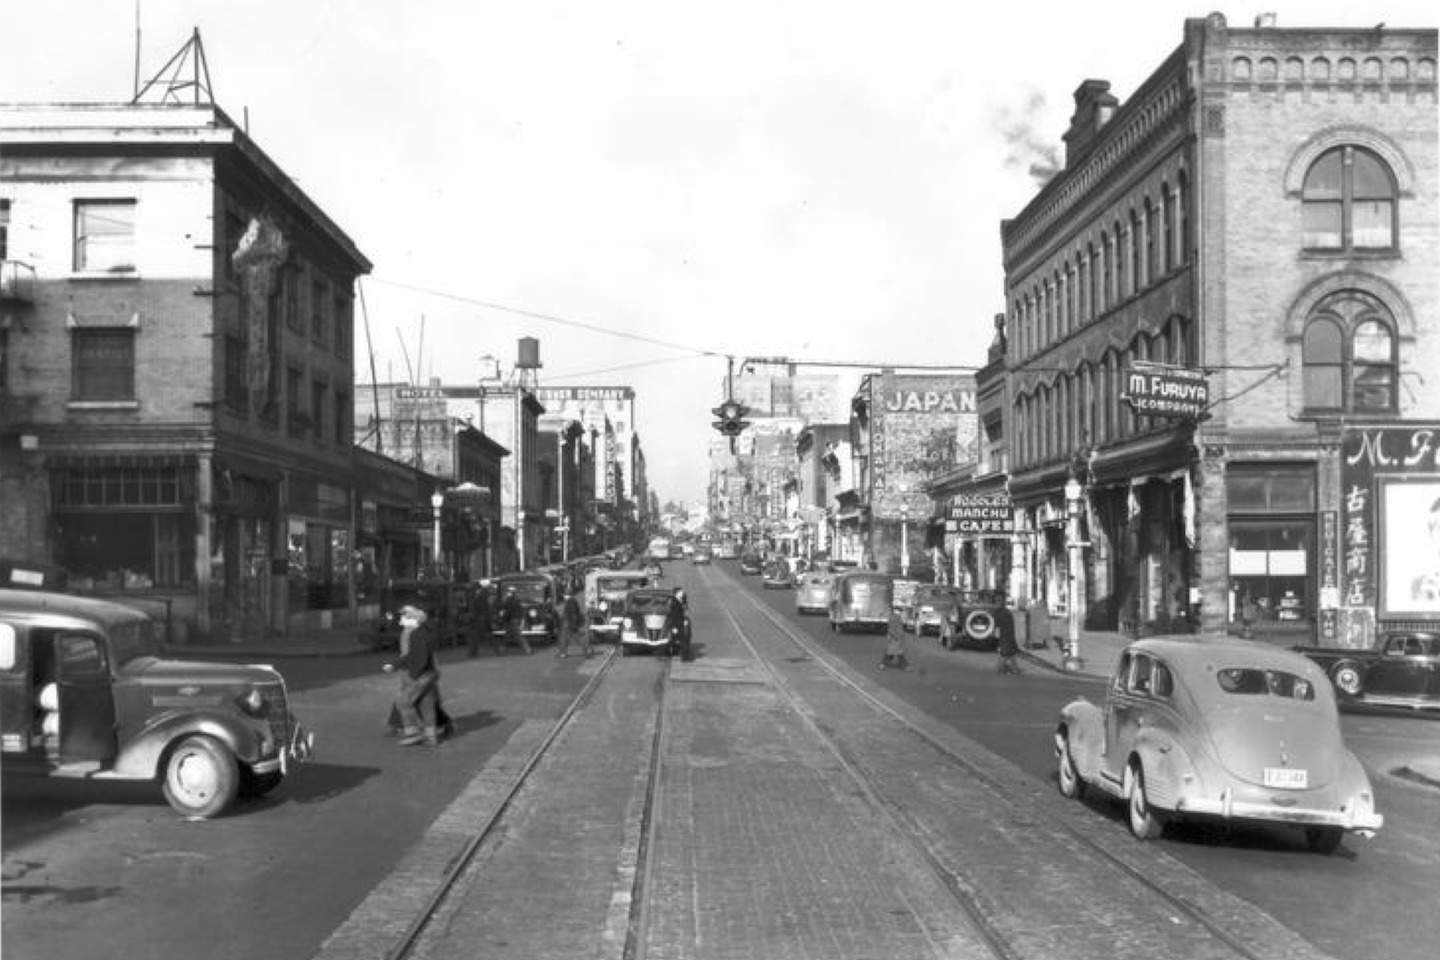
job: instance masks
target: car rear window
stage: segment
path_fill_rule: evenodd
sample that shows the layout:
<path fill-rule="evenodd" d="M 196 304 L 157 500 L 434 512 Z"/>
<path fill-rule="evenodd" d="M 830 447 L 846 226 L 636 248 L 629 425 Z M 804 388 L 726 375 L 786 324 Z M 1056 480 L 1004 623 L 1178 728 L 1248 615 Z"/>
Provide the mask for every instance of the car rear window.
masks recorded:
<path fill-rule="evenodd" d="M 1225 668 L 1216 672 L 1217 682 L 1225 692 L 1238 695 L 1267 695 L 1285 699 L 1309 701 L 1314 699 L 1315 691 L 1310 681 L 1285 671 L 1250 668 Z"/>
<path fill-rule="evenodd" d="M 666 595 L 632 595 L 630 601 L 630 609 L 636 612 L 643 612 L 664 613 L 669 611 L 671 597 Z"/>

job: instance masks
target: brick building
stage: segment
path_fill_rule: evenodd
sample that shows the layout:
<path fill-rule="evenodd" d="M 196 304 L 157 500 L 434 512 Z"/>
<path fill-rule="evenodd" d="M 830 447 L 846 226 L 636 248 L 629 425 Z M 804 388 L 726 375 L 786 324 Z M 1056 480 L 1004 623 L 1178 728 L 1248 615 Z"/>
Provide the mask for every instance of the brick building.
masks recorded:
<path fill-rule="evenodd" d="M 355 613 L 351 558 L 356 534 L 352 450 L 352 290 L 371 265 L 341 229 L 223 112 L 211 104 L 0 105 L 0 206 L 6 220 L 0 335 L 0 551 L 55 561 L 71 569 L 73 585 L 98 592 L 121 592 L 167 616 L 178 634 L 286 632 L 297 620 L 340 620 Z"/>
<path fill-rule="evenodd" d="M 1126 102 L 1119 103 L 1102 80 L 1086 80 L 1077 90 L 1063 168 L 1002 231 L 1007 300 L 1011 483 L 1034 590 L 1054 605 L 1077 602 L 1092 626 L 1222 633 L 1247 629 L 1330 643 L 1364 643 L 1384 624 L 1440 620 L 1440 597 L 1410 600 L 1399 587 L 1440 563 L 1396 535 L 1398 518 L 1440 501 L 1436 416 L 1440 409 L 1440 330 L 1437 326 L 1437 119 L 1435 30 L 1281 29 L 1268 16 L 1241 30 L 1214 14 L 1184 23 L 1182 42 Z M 1072 597 L 1066 553 L 1076 533 L 1085 545 Z M 1078 530 L 1066 528 L 1068 509 L 1078 514 Z M 1079 496 L 1066 503 L 1066 481 Z"/>

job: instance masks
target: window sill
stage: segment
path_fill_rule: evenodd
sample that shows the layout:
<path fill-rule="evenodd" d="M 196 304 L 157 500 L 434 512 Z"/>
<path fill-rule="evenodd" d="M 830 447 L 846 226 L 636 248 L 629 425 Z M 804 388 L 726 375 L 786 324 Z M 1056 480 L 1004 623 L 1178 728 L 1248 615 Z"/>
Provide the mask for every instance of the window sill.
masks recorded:
<path fill-rule="evenodd" d="M 1367 249 L 1349 250 L 1337 248 L 1305 248 L 1300 251 L 1300 259 L 1317 261 L 1344 260 L 1383 261 L 1401 259 L 1401 253 L 1396 249 Z"/>
<path fill-rule="evenodd" d="M 66 403 L 67 410 L 77 411 L 138 410 L 140 405 L 138 400 L 71 400 Z"/>

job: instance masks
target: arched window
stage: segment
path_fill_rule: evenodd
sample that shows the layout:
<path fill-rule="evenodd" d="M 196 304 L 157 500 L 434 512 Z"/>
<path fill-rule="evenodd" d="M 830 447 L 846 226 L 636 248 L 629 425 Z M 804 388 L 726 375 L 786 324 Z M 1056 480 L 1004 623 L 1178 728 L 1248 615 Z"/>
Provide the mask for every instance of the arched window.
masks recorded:
<path fill-rule="evenodd" d="M 1393 413 L 1397 408 L 1398 358 L 1394 319 L 1378 299 L 1361 291 L 1347 290 L 1331 295 L 1318 304 L 1307 321 L 1302 338 L 1304 408 L 1311 412 Z"/>
<path fill-rule="evenodd" d="M 1182 172 L 1179 176 L 1176 199 L 1178 209 L 1177 238 L 1178 264 L 1183 265 L 1190 263 L 1191 251 L 1190 214 L 1192 204 L 1188 177 Z"/>
<path fill-rule="evenodd" d="M 1363 148 L 1345 145 L 1324 152 L 1311 166 L 1306 174 L 1302 190 L 1302 244 L 1306 249 L 1329 250 L 1384 250 L 1394 248 L 1397 232 L 1397 192 L 1393 175 L 1387 165 L 1375 154 Z"/>

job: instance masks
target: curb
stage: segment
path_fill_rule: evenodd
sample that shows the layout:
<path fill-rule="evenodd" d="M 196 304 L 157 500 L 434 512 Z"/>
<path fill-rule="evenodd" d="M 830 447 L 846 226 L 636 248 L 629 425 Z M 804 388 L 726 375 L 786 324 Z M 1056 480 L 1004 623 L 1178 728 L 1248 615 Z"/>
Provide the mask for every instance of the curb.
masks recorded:
<path fill-rule="evenodd" d="M 1440 789 L 1440 779 L 1426 773 L 1418 771 L 1411 766 L 1407 765 L 1389 771 L 1395 777 L 1432 788 Z"/>

